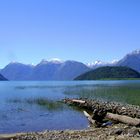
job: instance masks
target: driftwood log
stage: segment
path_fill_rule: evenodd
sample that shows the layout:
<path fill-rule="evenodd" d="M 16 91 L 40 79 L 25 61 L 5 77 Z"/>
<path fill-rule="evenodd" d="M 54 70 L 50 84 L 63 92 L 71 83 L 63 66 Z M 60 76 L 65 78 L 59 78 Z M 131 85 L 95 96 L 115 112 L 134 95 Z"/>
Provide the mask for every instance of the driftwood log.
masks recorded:
<path fill-rule="evenodd" d="M 85 111 L 83 111 L 84 115 L 86 116 L 90 123 L 94 125 L 95 124 L 95 120 L 93 120 L 91 115 L 90 115 Z"/>
<path fill-rule="evenodd" d="M 115 114 L 124 115 L 134 118 L 139 118 L 140 120 L 140 106 L 132 105 L 124 104 L 113 102 L 106 102 L 90 99 L 79 99 L 81 100 L 75 99 L 64 99 L 63 102 L 69 104 L 69 105 L 73 105 L 84 109 L 87 110 L 94 111 L 96 109 L 98 110 L 105 109 L 107 113 L 108 112 Z"/>
<path fill-rule="evenodd" d="M 123 123 L 134 126 L 140 126 L 140 119 L 131 117 L 128 115 L 126 107 L 122 106 L 121 107 L 122 109 L 126 111 L 127 112 L 125 112 L 122 114 L 121 115 L 116 113 L 109 113 L 114 111 L 110 110 L 107 109 L 109 108 L 104 108 L 107 106 L 99 106 L 99 103 L 97 108 L 97 105 L 96 107 L 94 106 L 95 108 L 90 107 L 86 99 L 86 102 L 85 100 L 71 99 L 73 100 L 68 99 L 70 100 L 65 100 L 66 104 L 68 102 L 70 104 L 72 103 L 77 106 L 84 108 L 86 108 L 86 106 L 89 106 L 87 107 L 89 110 L 89 108 L 93 109 L 90 111 L 93 111 L 93 115 L 91 116 L 85 111 L 84 110 L 84 114 L 88 119 L 90 123 L 98 125 L 97 124 L 99 121 L 99 125 L 101 123 L 104 118 L 105 118 L 115 121 Z M 138 114 L 138 111 L 134 110 L 136 111 L 135 113 L 137 112 Z M 120 107 L 115 107 L 118 108 Z M 122 115 L 125 114 L 127 115 Z"/>
<path fill-rule="evenodd" d="M 72 99 L 72 102 L 84 104 L 86 102 L 82 100 Z"/>
<path fill-rule="evenodd" d="M 123 123 L 134 126 L 140 126 L 140 119 L 128 117 L 129 116 L 115 114 L 111 113 L 107 113 L 105 117 L 105 118 L 115 121 Z M 86 116 L 91 124 L 98 126 L 99 122 L 93 119 L 91 115 L 90 115 L 85 111 L 83 111 L 85 116 Z M 98 122 L 98 125 L 97 123 Z"/>
<path fill-rule="evenodd" d="M 124 115 L 120 115 L 111 113 L 107 113 L 106 116 L 107 119 L 112 119 L 110 120 L 121 122 L 129 125 L 136 126 L 140 126 L 140 119 L 129 117 Z"/>

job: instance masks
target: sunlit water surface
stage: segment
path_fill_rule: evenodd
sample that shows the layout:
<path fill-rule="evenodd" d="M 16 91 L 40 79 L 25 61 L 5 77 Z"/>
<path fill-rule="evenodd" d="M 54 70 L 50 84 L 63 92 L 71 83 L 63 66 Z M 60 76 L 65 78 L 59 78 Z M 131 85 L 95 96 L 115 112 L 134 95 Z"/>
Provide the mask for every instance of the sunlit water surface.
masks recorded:
<path fill-rule="evenodd" d="M 126 80 L 121 80 L 119 81 L 79 81 L 55 82 L 56 81 L 45 82 L 0 82 L 0 133 L 26 132 L 29 131 L 42 131 L 47 129 L 50 130 L 78 129 L 87 128 L 88 124 L 87 120 L 84 116 L 82 111 L 68 106 L 60 102 L 63 98 L 75 98 L 80 97 L 97 99 L 107 101 L 115 101 L 125 103 L 140 105 L 140 81 L 136 81 L 134 80 L 130 81 Z M 44 99 L 46 101 L 44 104 Z"/>

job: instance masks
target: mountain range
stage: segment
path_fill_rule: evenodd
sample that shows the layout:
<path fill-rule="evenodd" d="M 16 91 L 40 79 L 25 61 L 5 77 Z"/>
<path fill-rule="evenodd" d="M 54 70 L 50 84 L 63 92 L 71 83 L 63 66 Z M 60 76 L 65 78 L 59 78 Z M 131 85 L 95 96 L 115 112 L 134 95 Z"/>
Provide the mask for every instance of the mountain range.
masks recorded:
<path fill-rule="evenodd" d="M 125 56 L 121 60 L 117 61 L 116 60 L 109 63 L 101 62 L 102 61 L 97 61 L 90 63 L 85 64 L 80 62 L 74 61 L 69 61 L 71 60 L 66 61 L 62 61 L 58 59 L 54 59 L 49 61 L 45 60 L 42 60 L 39 64 L 35 65 L 28 65 L 17 62 L 14 62 L 10 63 L 2 69 L 0 71 L 1 74 L 9 80 L 52 80 L 72 80 L 76 77 L 86 72 L 99 67 L 106 66 L 124 66 L 129 67 L 139 72 L 140 72 L 140 50 L 136 50 L 130 53 Z"/>
<path fill-rule="evenodd" d="M 27 65 L 20 63 L 16 62 L 8 64 L 6 67 L 1 70 L 1 74 L 5 76 L 7 79 L 12 80 L 42 80 L 40 81 L 49 80 L 72 80 L 77 76 L 90 70 L 90 68 L 83 64 L 83 63 L 75 61 L 64 61 L 66 62 L 56 60 L 54 61 L 50 61 L 42 60 L 40 63 L 35 66 L 31 65 Z"/>

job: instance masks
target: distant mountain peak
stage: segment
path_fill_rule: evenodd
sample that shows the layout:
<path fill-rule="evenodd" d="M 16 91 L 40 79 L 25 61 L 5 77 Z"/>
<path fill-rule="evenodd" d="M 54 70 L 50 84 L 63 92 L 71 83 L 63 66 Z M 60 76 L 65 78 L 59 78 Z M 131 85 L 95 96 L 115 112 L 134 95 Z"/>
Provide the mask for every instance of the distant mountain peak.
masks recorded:
<path fill-rule="evenodd" d="M 95 60 L 97 61 L 87 63 L 87 66 L 92 66 L 99 65 L 103 63 L 105 63 L 99 60 Z"/>
<path fill-rule="evenodd" d="M 46 64 L 50 63 L 59 64 L 63 63 L 64 61 L 58 58 L 52 58 L 48 60 L 44 59 L 41 60 L 40 64 Z"/>
<path fill-rule="evenodd" d="M 119 60 L 115 59 L 111 61 L 110 64 L 117 64 Z"/>
<path fill-rule="evenodd" d="M 12 61 L 7 65 L 24 65 L 32 67 L 36 66 L 32 63 L 30 64 L 25 64 L 20 62 Z"/>
<path fill-rule="evenodd" d="M 76 62 L 81 63 L 83 63 L 78 61 L 72 60 L 68 60 L 64 62 L 66 63 L 70 62 L 71 63 L 78 63 Z"/>
<path fill-rule="evenodd" d="M 136 49 L 138 50 L 135 50 L 130 53 L 129 53 L 120 60 L 117 64 L 117 65 L 122 66 L 126 66 L 131 68 L 140 72 L 140 49 Z"/>
<path fill-rule="evenodd" d="M 105 63 L 100 60 L 96 60 L 94 63 L 94 65 L 99 65 Z"/>
<path fill-rule="evenodd" d="M 58 58 L 51 58 L 49 61 L 49 62 L 56 63 L 57 64 L 65 62 L 64 61 Z"/>
<path fill-rule="evenodd" d="M 97 60 L 93 62 L 85 64 L 87 65 L 87 66 L 91 68 L 95 68 L 103 66 L 112 66 L 116 64 L 117 64 L 118 60 L 115 59 L 110 62 L 104 62 L 100 60 Z"/>
<path fill-rule="evenodd" d="M 135 50 L 131 53 L 130 54 L 134 55 L 134 54 L 138 55 L 136 54 L 140 54 L 140 49 L 136 49 L 138 50 Z"/>
<path fill-rule="evenodd" d="M 19 64 L 19 62 L 13 61 L 12 61 L 8 64 Z"/>
<path fill-rule="evenodd" d="M 91 67 L 95 67 L 98 66 L 96 67 L 106 65 L 107 63 L 100 60 L 96 60 L 96 61 L 88 63 L 87 62 L 87 66 L 93 68 Z"/>
<path fill-rule="evenodd" d="M 49 61 L 45 59 L 42 59 L 40 63 L 38 64 L 47 64 Z"/>

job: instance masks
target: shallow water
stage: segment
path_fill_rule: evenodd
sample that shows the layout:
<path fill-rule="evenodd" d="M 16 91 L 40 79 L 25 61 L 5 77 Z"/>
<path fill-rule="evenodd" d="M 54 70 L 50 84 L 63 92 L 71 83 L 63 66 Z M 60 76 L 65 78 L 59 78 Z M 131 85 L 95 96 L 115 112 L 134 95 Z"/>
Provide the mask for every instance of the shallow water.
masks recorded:
<path fill-rule="evenodd" d="M 126 80 L 121 80 L 119 81 L 77 81 L 57 82 L 53 81 L 49 82 L 42 82 L 38 81 L 34 82 L 0 82 L 0 133 L 4 133 L 23 132 L 32 131 L 53 130 L 76 129 L 82 129 L 88 127 L 88 122 L 81 111 L 70 107 L 60 102 L 63 98 L 85 97 L 103 100 L 110 101 L 114 101 L 132 104 L 140 105 L 140 81 L 136 81 L 134 80 L 130 81 Z M 44 103 L 43 101 L 47 101 Z"/>

